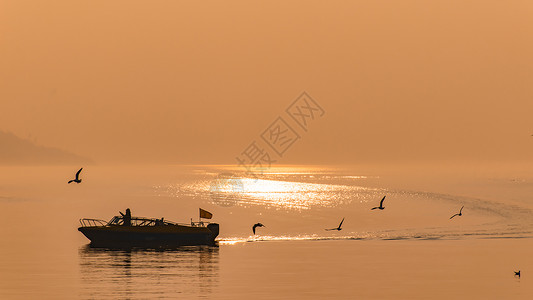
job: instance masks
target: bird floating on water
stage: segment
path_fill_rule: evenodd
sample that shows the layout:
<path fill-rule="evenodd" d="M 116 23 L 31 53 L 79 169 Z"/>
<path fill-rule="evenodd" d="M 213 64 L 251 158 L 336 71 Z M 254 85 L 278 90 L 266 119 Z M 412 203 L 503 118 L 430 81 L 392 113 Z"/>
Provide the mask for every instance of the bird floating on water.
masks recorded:
<path fill-rule="evenodd" d="M 514 272 L 516 277 L 517 275 L 520 279 L 520 269 L 517 273 L 516 271 Z"/>
<path fill-rule="evenodd" d="M 380 206 L 378 207 L 374 207 L 370 210 L 378 209 L 382 210 L 386 207 L 383 206 L 383 201 L 384 201 L 386 196 L 385 196 L 381 199 L 380 204 Z"/>
<path fill-rule="evenodd" d="M 450 217 L 450 219 L 454 218 L 456 216 L 462 216 L 462 210 L 464 207 L 463 205 L 462 208 L 461 208 L 459 213 L 458 214 L 454 214 L 454 215 Z"/>
<path fill-rule="evenodd" d="M 254 234 L 255 236 L 256 227 L 267 227 L 265 226 L 261 223 L 257 223 L 255 224 L 254 224 L 252 228 Z"/>
<path fill-rule="evenodd" d="M 77 171 L 75 179 L 68 181 L 68 185 L 69 184 L 72 182 L 81 183 L 82 179 L 79 178 L 79 176 L 83 168 L 81 168 Z"/>
<path fill-rule="evenodd" d="M 342 225 L 344 220 L 344 216 L 338 227 L 336 228 L 326 229 L 324 229 L 328 231 L 335 230 L 339 231 L 343 229 L 341 227 Z"/>

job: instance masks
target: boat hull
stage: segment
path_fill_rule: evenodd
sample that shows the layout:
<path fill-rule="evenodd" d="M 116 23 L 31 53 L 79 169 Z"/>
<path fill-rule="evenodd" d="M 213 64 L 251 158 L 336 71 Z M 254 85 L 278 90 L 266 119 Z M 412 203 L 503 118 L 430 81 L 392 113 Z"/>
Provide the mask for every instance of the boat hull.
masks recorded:
<path fill-rule="evenodd" d="M 81 232 L 91 241 L 91 245 L 97 247 L 167 247 L 197 245 L 215 245 L 215 239 L 218 235 L 219 225 L 213 222 L 206 227 L 197 227 L 177 225 L 151 226 L 102 226 L 80 227 L 77 229 Z"/>

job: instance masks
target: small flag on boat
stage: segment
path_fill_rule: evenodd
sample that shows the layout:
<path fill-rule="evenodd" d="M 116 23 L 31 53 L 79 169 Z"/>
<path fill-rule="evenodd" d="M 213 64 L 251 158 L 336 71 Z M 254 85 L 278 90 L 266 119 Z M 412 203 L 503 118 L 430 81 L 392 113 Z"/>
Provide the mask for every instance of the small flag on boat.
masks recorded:
<path fill-rule="evenodd" d="M 200 210 L 199 208 L 200 218 L 211 219 L 213 215 L 209 212 L 200 208 Z"/>

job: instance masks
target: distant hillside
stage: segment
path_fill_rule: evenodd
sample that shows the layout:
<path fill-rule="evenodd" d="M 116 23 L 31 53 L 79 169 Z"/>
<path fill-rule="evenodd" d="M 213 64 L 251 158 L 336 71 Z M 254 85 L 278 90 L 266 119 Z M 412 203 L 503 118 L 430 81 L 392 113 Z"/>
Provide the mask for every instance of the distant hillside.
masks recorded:
<path fill-rule="evenodd" d="M 11 133 L 0 131 L 0 165 L 30 165 L 34 164 L 41 165 L 68 164 L 93 163 L 91 159 L 79 156 L 59 149 L 47 147 L 39 146 L 28 140 L 20 138 Z"/>

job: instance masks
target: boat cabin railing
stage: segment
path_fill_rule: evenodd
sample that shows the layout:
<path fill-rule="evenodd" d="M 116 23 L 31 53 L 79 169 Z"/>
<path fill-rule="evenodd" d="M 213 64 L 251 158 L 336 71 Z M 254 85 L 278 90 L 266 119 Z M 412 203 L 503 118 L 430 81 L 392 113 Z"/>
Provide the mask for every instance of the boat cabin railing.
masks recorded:
<path fill-rule="evenodd" d="M 192 220 L 190 224 L 187 224 L 187 226 L 196 227 L 205 227 L 210 224 L 212 223 L 208 222 L 202 222 L 204 221 L 194 222 Z"/>
<path fill-rule="evenodd" d="M 82 227 L 91 227 L 104 226 L 108 223 L 106 221 L 98 219 L 93 219 L 85 218 L 79 220 Z"/>
<path fill-rule="evenodd" d="M 135 217 L 131 217 L 130 220 L 130 226 L 146 226 L 167 225 L 176 225 L 176 223 L 164 220 L 164 219 L 151 218 Z M 120 216 L 115 216 L 106 224 L 109 226 L 123 226 L 124 224 L 124 218 Z"/>
<path fill-rule="evenodd" d="M 198 227 L 204 227 L 211 223 L 207 222 L 194 222 L 192 220 L 190 224 L 182 223 L 178 223 L 170 221 L 164 220 L 164 218 L 159 219 L 155 218 L 131 217 L 129 226 L 161 226 L 176 225 Z M 82 227 L 112 226 L 124 226 L 124 218 L 121 216 L 115 216 L 108 222 L 103 220 L 95 219 L 89 219 L 85 218 L 80 220 Z"/>

